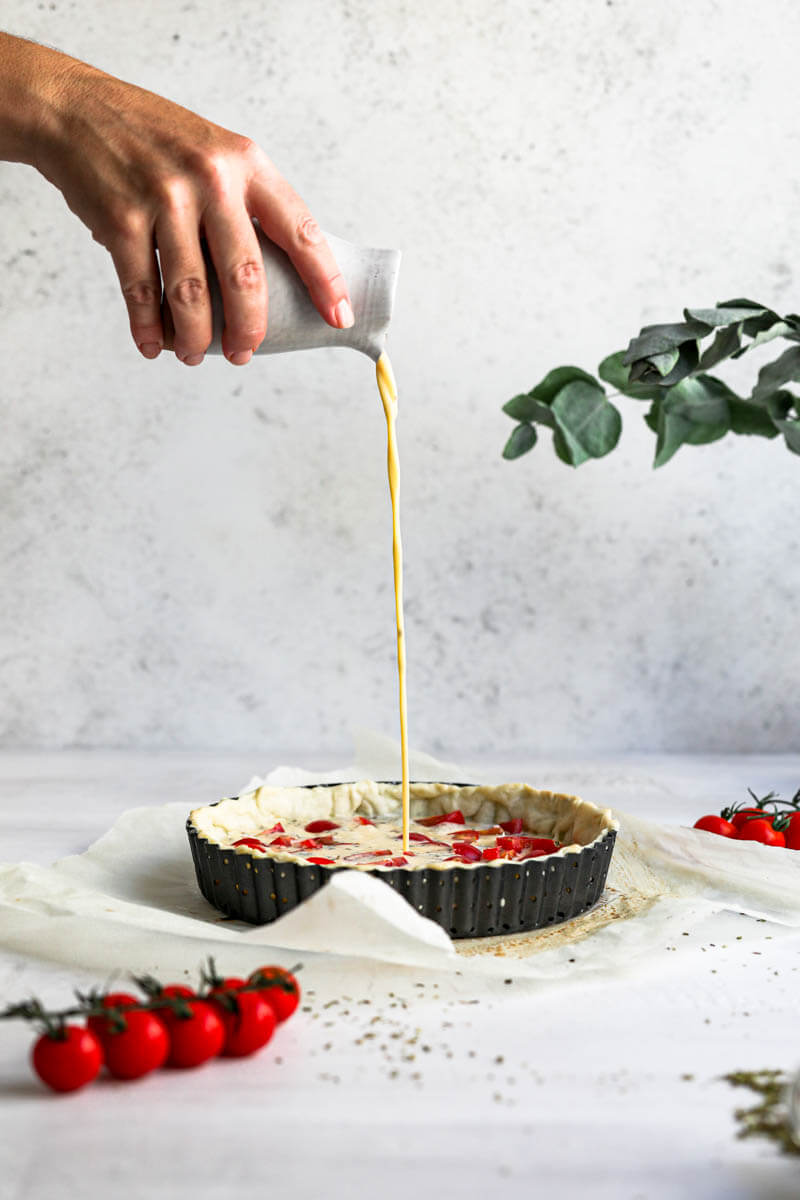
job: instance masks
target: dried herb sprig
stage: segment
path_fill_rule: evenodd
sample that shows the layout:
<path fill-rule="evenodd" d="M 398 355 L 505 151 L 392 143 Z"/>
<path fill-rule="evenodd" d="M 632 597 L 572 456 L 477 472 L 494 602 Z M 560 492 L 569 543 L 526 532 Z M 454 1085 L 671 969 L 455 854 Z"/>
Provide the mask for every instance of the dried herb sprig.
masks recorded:
<path fill-rule="evenodd" d="M 783 1153 L 800 1156 L 800 1144 L 793 1130 L 787 1102 L 791 1081 L 785 1073 L 778 1070 L 766 1069 L 759 1071 L 735 1071 L 722 1077 L 734 1087 L 746 1087 L 761 1097 L 760 1101 L 749 1108 L 736 1109 L 734 1115 L 739 1124 L 738 1138 L 765 1137 L 779 1147 Z"/>

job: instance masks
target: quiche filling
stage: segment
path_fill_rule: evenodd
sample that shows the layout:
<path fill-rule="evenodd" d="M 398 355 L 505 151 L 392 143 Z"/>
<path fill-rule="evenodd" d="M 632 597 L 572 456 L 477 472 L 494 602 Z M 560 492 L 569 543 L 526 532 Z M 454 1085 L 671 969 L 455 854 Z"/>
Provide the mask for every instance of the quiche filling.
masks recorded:
<path fill-rule="evenodd" d="M 402 786 L 364 781 L 352 784 L 306 788 L 260 787 L 244 795 L 193 811 L 191 819 L 199 834 L 225 850 L 315 866 L 369 870 L 416 869 L 488 866 L 579 851 L 616 826 L 609 813 L 574 797 L 539 791 L 519 783 L 495 787 L 413 783 L 410 790 L 411 817 L 407 849 L 403 851 Z"/>

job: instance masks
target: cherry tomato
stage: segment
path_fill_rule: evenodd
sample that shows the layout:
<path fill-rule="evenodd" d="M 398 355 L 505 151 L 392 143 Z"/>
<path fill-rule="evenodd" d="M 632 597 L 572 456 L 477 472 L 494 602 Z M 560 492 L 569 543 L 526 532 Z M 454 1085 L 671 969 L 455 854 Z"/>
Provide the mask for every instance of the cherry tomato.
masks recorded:
<path fill-rule="evenodd" d="M 184 997 L 190 1016 L 182 1017 L 168 1006 L 157 1011 L 166 1027 L 170 1042 L 170 1050 L 166 1062 L 170 1066 L 185 1068 L 197 1066 L 220 1053 L 225 1042 L 225 1028 L 213 1004 L 197 998 L 191 990 L 181 985 L 171 985 L 162 989 L 161 996 Z"/>
<path fill-rule="evenodd" d="M 90 1030 L 78 1025 L 64 1025 L 63 1036 L 41 1035 L 32 1049 L 32 1066 L 42 1081 L 54 1091 L 67 1092 L 77 1090 L 93 1080 L 99 1072 L 103 1062 L 103 1051 L 99 1040 Z"/>
<path fill-rule="evenodd" d="M 800 850 L 800 812 L 793 814 L 789 819 L 787 826 L 783 830 L 786 846 L 793 850 Z"/>
<path fill-rule="evenodd" d="M 709 814 L 702 817 L 695 822 L 694 828 L 700 829 L 715 834 L 726 837 L 733 838 L 737 837 L 738 831 L 737 826 L 733 823 L 726 820 L 722 816 Z"/>
<path fill-rule="evenodd" d="M 740 828 L 738 834 L 738 840 L 750 840 L 770 846 L 784 847 L 786 844 L 784 835 L 773 828 L 771 821 L 766 819 L 753 819 L 743 824 Z"/>
<path fill-rule="evenodd" d="M 217 994 L 213 1004 L 223 1024 L 225 1035 L 222 1056 L 239 1057 L 250 1055 L 265 1045 L 271 1038 L 277 1023 L 276 1014 L 264 993 L 260 991 L 247 991 L 237 992 L 234 997 L 229 994 L 227 1000 L 214 989 Z"/>
<path fill-rule="evenodd" d="M 759 818 L 768 819 L 770 815 L 759 808 L 753 807 L 749 807 L 734 814 L 732 818 L 732 825 L 738 830 L 752 818 Z"/>
<path fill-rule="evenodd" d="M 135 996 L 122 992 L 114 992 L 107 994 L 100 999 L 101 1006 L 105 1008 L 134 1006 L 139 1004 L 139 999 Z M 101 1040 L 111 1023 L 108 1019 L 101 1016 L 89 1016 L 87 1020 L 87 1027 Z"/>
<path fill-rule="evenodd" d="M 170 1040 L 165 1023 L 155 1012 L 138 1010 L 125 1014 L 125 1031 L 115 1032 L 110 1021 L 108 1031 L 101 1037 L 106 1065 L 111 1075 L 117 1078 L 129 1080 L 138 1078 L 164 1065 L 170 1052 Z"/>
<path fill-rule="evenodd" d="M 237 977 L 227 977 L 216 982 L 209 990 L 209 996 L 220 996 L 230 992 L 234 992 L 245 986 L 247 980 Z"/>
<path fill-rule="evenodd" d="M 514 818 L 500 824 L 501 829 L 508 834 L 521 834 L 524 828 L 522 818 Z"/>
<path fill-rule="evenodd" d="M 250 981 L 259 983 L 259 994 L 263 996 L 271 1006 L 279 1023 L 291 1016 L 298 1006 L 301 994 L 299 985 L 295 976 L 279 966 L 264 966 L 251 973 Z"/>

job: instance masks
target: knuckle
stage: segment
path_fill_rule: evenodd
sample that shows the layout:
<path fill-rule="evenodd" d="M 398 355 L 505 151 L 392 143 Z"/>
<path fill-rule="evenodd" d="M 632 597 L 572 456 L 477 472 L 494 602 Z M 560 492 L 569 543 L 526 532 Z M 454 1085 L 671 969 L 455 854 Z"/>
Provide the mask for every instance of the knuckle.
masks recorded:
<path fill-rule="evenodd" d="M 258 291 L 263 287 L 264 277 L 262 263 L 254 258 L 237 264 L 229 271 L 229 281 L 232 289 L 239 292 L 253 292 Z"/>
<path fill-rule="evenodd" d="M 241 135 L 235 135 L 234 145 L 234 149 L 237 154 L 243 158 L 252 159 L 259 158 L 261 153 L 257 144 L 251 138 Z"/>
<path fill-rule="evenodd" d="M 203 304 L 208 299 L 208 287 L 205 280 L 196 276 L 187 276 L 176 281 L 170 285 L 167 294 L 170 305 L 180 308 L 189 309 L 194 309 Z"/>
<path fill-rule="evenodd" d="M 323 236 L 319 226 L 316 221 L 311 215 L 306 213 L 302 215 L 298 221 L 296 229 L 297 240 L 300 246 L 307 247 L 319 245 L 323 240 Z"/>
<path fill-rule="evenodd" d="M 108 207 L 105 217 L 105 225 L 106 231 L 101 240 L 105 242 L 115 242 L 130 243 L 139 241 L 147 234 L 148 224 L 145 215 L 138 210 L 122 203 L 113 203 Z"/>
<path fill-rule="evenodd" d="M 186 209 L 190 202 L 190 190 L 184 177 L 177 175 L 172 175 L 163 178 L 159 181 L 156 189 L 159 206 L 173 213 L 179 213 Z"/>
<path fill-rule="evenodd" d="M 122 286 L 122 293 L 127 303 L 133 307 L 151 306 L 160 304 L 161 296 L 160 286 L 149 280 L 138 280 Z"/>

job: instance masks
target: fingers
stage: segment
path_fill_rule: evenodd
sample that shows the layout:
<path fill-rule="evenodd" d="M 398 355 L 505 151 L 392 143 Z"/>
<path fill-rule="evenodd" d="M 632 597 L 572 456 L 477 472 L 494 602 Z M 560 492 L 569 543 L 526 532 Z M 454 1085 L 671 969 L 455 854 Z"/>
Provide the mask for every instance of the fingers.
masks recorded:
<path fill-rule="evenodd" d="M 177 357 L 187 365 L 194 366 L 202 361 L 212 337 L 212 314 L 205 265 L 199 239 L 199 219 L 193 207 L 172 205 L 163 209 L 157 218 L 156 232 L 165 299 L 170 311 L 174 329 L 174 350 Z"/>
<path fill-rule="evenodd" d="M 133 233 L 116 242 L 111 252 L 128 312 L 132 336 L 140 352 L 145 358 L 152 359 L 158 357 L 164 345 L 164 333 L 161 317 L 161 282 L 153 244 L 152 233 L 149 229 L 142 229 L 138 235 Z"/>
<path fill-rule="evenodd" d="M 336 328 L 350 328 L 354 319 L 347 287 L 333 254 L 317 224 L 299 197 L 278 172 L 272 169 L 256 176 L 251 183 L 249 198 L 251 211 L 257 218 L 266 235 L 287 253 L 307 287 L 313 302 L 326 322 Z"/>
<path fill-rule="evenodd" d="M 245 365 L 263 340 L 267 327 L 267 283 L 257 236 L 251 219 L 243 206 L 238 210 L 226 207 L 206 210 L 204 216 L 205 232 L 222 295 L 225 318 L 222 340 L 223 353 L 233 365 Z"/>

